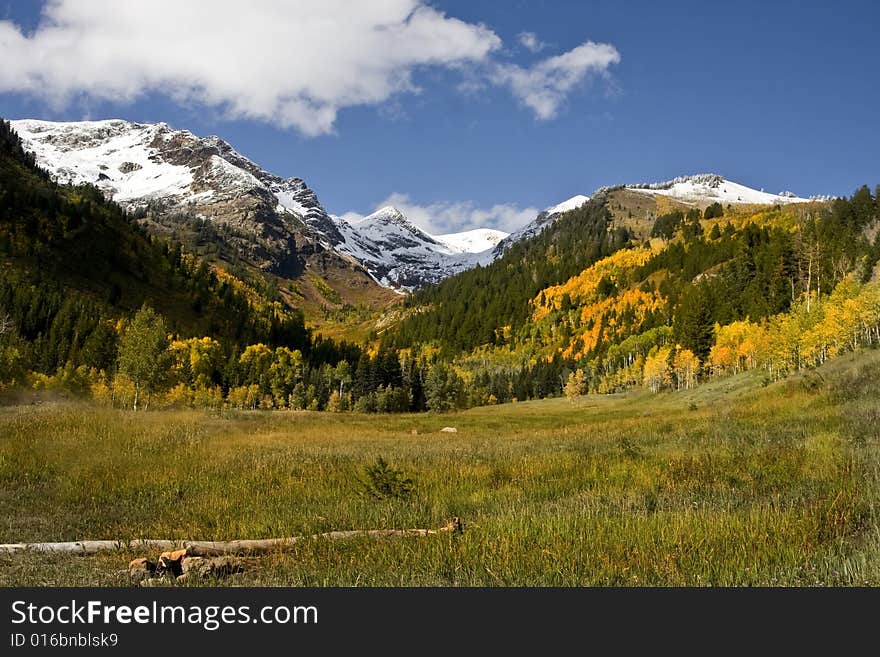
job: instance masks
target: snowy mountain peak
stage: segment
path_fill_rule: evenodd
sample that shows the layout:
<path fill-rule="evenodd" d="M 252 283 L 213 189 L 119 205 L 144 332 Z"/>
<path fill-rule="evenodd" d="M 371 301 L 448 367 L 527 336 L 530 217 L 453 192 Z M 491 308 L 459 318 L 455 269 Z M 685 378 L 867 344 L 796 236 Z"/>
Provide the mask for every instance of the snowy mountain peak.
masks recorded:
<path fill-rule="evenodd" d="M 491 248 L 508 234 L 492 229 L 479 229 L 458 233 L 434 236 L 416 226 L 397 208 L 386 206 L 358 221 L 350 223 L 337 218 L 336 223 L 344 238 L 335 248 L 362 263 L 381 284 L 401 289 L 410 290 L 441 281 L 451 275 L 492 259 Z"/>
<path fill-rule="evenodd" d="M 363 218 L 358 224 L 394 224 L 399 226 L 410 227 L 412 226 L 400 210 L 392 206 L 385 206 Z"/>
<path fill-rule="evenodd" d="M 462 232 L 433 236 L 435 240 L 445 245 L 450 249 L 456 252 L 478 254 L 493 248 L 509 234 L 500 230 L 482 228 Z"/>
<path fill-rule="evenodd" d="M 402 212 L 393 206 L 385 206 L 354 224 L 355 228 L 362 234 L 369 235 L 374 239 L 381 241 L 388 239 L 394 240 L 399 239 L 409 240 L 413 239 L 420 243 L 437 244 L 436 239 L 408 220 Z"/>
<path fill-rule="evenodd" d="M 31 120 L 11 121 L 12 126 L 22 139 L 26 149 L 33 152 L 39 164 L 45 168 L 61 183 L 81 184 L 90 183 L 102 189 L 106 195 L 123 204 L 138 199 L 148 199 L 171 196 L 180 197 L 189 194 L 194 180 L 193 172 L 188 167 L 157 157 L 157 150 L 153 145 L 159 138 L 170 138 L 170 130 L 162 124 L 140 124 L 117 119 L 110 120 L 64 123 Z"/>
<path fill-rule="evenodd" d="M 544 211 L 549 215 L 553 215 L 559 213 L 566 212 L 578 208 L 590 200 L 590 196 L 577 195 L 549 208 Z"/>
<path fill-rule="evenodd" d="M 267 172 L 216 136 L 201 138 L 186 130 L 174 130 L 165 123 L 143 124 L 117 119 L 62 123 L 32 120 L 11 121 L 26 149 L 34 153 L 37 163 L 61 183 L 92 184 L 129 210 L 148 215 L 143 221 L 159 233 L 174 233 L 181 222 L 199 218 L 223 229 L 224 239 L 254 265 L 283 274 L 301 272 L 306 259 L 319 252 L 331 250 L 334 241 L 341 239 L 333 221 L 320 205 L 315 194 L 299 179 L 285 179 Z"/>
<path fill-rule="evenodd" d="M 635 189 L 668 190 L 678 185 L 703 186 L 709 188 L 717 189 L 725 180 L 721 175 L 714 173 L 702 173 L 684 176 L 680 176 L 668 181 L 651 183 L 638 183 L 626 186 Z"/>
<path fill-rule="evenodd" d="M 517 242 L 536 236 L 554 223 L 565 213 L 580 207 L 592 200 L 589 196 L 577 195 L 559 203 L 551 206 L 542 212 L 532 221 L 499 241 L 492 250 L 492 259 L 500 257 L 509 247 Z"/>
<path fill-rule="evenodd" d="M 673 198 L 685 202 L 691 203 L 756 204 L 800 203 L 809 201 L 790 192 L 775 194 L 767 193 L 763 189 L 757 190 L 729 180 L 715 173 L 705 173 L 679 177 L 664 182 L 631 184 L 624 187 L 642 193 Z"/>

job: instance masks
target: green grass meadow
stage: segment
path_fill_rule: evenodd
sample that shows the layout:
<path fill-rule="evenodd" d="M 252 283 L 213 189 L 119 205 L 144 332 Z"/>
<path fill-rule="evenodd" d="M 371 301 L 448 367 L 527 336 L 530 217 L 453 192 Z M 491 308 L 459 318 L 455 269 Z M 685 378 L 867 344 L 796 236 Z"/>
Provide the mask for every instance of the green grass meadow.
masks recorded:
<path fill-rule="evenodd" d="M 458 515 L 466 528 L 462 535 L 305 541 L 290 552 L 266 556 L 245 573 L 196 584 L 321 586 L 880 585 L 880 351 L 843 356 L 823 369 L 766 386 L 756 372 L 710 383 L 690 392 L 585 397 L 575 402 L 549 400 L 480 408 L 462 413 L 377 416 L 299 412 L 231 412 L 163 411 L 134 413 L 67 401 L 0 407 L 0 542 L 151 538 L 223 540 L 301 535 L 341 529 L 439 527 Z M 138 554 L 119 551 L 89 557 L 32 553 L 0 556 L 0 586 L 128 585 L 127 562 Z M 381 457 L 415 482 L 411 496 L 378 500 L 365 493 L 364 471 Z M 458 433 L 439 433 L 444 426 L 456 426 Z"/>

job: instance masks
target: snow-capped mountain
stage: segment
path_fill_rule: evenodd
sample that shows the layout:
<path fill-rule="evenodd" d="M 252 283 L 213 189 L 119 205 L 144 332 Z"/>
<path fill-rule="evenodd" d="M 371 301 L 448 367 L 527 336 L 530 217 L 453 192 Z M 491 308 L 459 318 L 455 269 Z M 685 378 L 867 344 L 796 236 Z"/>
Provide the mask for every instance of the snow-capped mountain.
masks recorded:
<path fill-rule="evenodd" d="M 486 228 L 445 235 L 431 235 L 415 226 L 397 208 L 385 207 L 353 224 L 327 213 L 314 193 L 301 178 L 282 178 L 263 169 L 216 136 L 201 138 L 188 131 L 171 129 L 166 123 L 146 124 L 115 120 L 60 123 L 34 120 L 11 121 L 28 151 L 61 183 L 91 183 L 135 214 L 147 227 L 159 233 L 176 234 L 183 228 L 210 224 L 213 237 L 232 248 L 237 256 L 258 267 L 288 278 L 303 279 L 308 272 L 326 281 L 334 278 L 339 289 L 378 284 L 400 291 L 417 289 L 479 264 L 486 265 L 502 255 L 513 244 L 538 234 L 564 214 L 591 200 L 581 194 L 547 208 L 530 223 L 511 234 Z M 714 174 L 701 174 L 659 183 L 629 185 L 601 190 L 627 189 L 642 194 L 670 197 L 688 204 L 733 203 L 787 203 L 808 201 L 789 193 L 771 194 L 744 186 Z"/>
<path fill-rule="evenodd" d="M 492 248 L 507 235 L 491 228 L 434 237 L 414 226 L 395 208 L 383 208 L 353 225 L 326 212 L 315 194 L 301 178 L 283 178 L 269 173 L 215 136 L 201 138 L 186 130 L 174 130 L 164 123 L 146 124 L 115 120 L 58 123 L 35 120 L 11 121 L 27 150 L 33 152 L 38 163 L 60 183 L 92 184 L 140 218 L 149 229 L 166 234 L 177 232 L 183 223 L 209 222 L 221 238 L 246 260 L 263 269 L 294 279 L 310 269 L 323 279 L 328 270 L 348 269 L 392 289 L 409 290 L 422 287 L 486 260 L 474 255 Z"/>
<path fill-rule="evenodd" d="M 717 174 L 699 174 L 677 178 L 661 183 L 637 184 L 626 185 L 626 188 L 645 194 L 670 197 L 688 203 L 709 203 L 718 202 L 722 204 L 774 204 L 807 202 L 810 200 L 801 198 L 790 192 L 775 194 L 768 193 L 763 190 L 756 190 L 724 178 Z"/>
<path fill-rule="evenodd" d="M 432 283 L 476 265 L 480 260 L 480 254 L 492 248 L 507 233 L 490 229 L 479 229 L 462 233 L 437 236 L 430 235 L 413 224 L 396 208 L 387 206 L 352 224 L 337 218 L 337 225 L 344 239 L 335 245 L 338 250 L 351 256 L 363 264 L 383 285 L 410 290 Z"/>
<path fill-rule="evenodd" d="M 172 130 L 166 123 L 142 124 L 119 120 L 60 123 L 31 120 L 11 121 L 26 149 L 33 152 L 39 165 L 48 170 L 59 183 L 91 183 L 139 217 L 149 227 L 161 233 L 173 232 L 185 220 L 209 221 L 238 253 L 256 266 L 292 278 L 302 273 L 316 257 L 323 261 L 340 257 L 332 251 L 333 242 L 341 239 L 335 223 L 323 209 L 313 191 L 299 178 L 285 179 L 266 172 L 217 136 L 200 138 L 186 130 Z M 346 261 L 334 265 L 350 268 L 353 263 Z"/>
<path fill-rule="evenodd" d="M 440 281 L 450 276 L 478 265 L 487 265 L 502 255 L 507 248 L 516 241 L 537 235 L 564 213 L 578 207 L 590 199 L 585 196 L 576 196 L 541 212 L 536 219 L 512 234 L 493 229 L 479 229 L 443 235 L 431 235 L 411 223 L 398 208 L 384 207 L 359 221 L 350 224 L 338 219 L 344 239 L 336 248 L 360 261 L 382 284 L 401 289 L 411 290 Z"/>

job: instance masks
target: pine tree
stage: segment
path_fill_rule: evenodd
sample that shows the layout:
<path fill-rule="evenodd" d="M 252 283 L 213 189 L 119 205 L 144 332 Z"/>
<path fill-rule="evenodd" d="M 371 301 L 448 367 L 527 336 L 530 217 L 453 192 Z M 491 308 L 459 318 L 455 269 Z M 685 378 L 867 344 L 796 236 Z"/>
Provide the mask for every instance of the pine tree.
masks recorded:
<path fill-rule="evenodd" d="M 701 362 L 706 360 L 714 343 L 714 327 L 715 323 L 710 305 L 710 298 L 704 285 L 698 284 L 687 287 L 681 298 L 675 314 L 673 333 L 675 340 L 683 347 L 690 350 L 699 357 Z"/>
<path fill-rule="evenodd" d="M 707 207 L 704 212 L 703 217 L 705 219 L 710 219 L 719 217 L 723 216 L 724 212 L 723 206 L 720 203 L 716 202 Z"/>
<path fill-rule="evenodd" d="M 462 390 L 462 381 L 453 369 L 444 363 L 437 363 L 431 369 L 425 383 L 425 395 L 428 408 L 433 411 L 447 411 L 455 409 L 459 404 L 459 400 Z"/>

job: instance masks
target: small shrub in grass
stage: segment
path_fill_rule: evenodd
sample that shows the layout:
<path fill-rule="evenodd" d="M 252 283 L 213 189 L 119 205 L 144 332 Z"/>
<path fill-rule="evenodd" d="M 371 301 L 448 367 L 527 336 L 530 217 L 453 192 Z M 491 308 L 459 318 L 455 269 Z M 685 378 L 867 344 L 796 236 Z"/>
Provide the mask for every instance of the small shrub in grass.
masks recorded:
<path fill-rule="evenodd" d="M 494 466 L 489 475 L 489 488 L 496 489 L 512 482 L 513 477 L 508 469 L 500 466 Z"/>
<path fill-rule="evenodd" d="M 639 458 L 643 453 L 642 448 L 636 443 L 628 437 L 622 437 L 617 440 L 617 446 L 626 457 L 632 459 Z"/>
<path fill-rule="evenodd" d="M 806 371 L 803 375 L 801 383 L 802 389 L 807 392 L 813 393 L 817 392 L 824 386 L 825 382 L 822 376 L 818 373 L 814 371 Z"/>
<path fill-rule="evenodd" d="M 392 499 L 407 499 L 414 493 L 414 481 L 399 470 L 390 465 L 380 456 L 375 463 L 364 468 L 363 477 L 360 481 L 364 494 L 377 500 Z"/>

